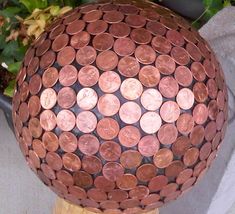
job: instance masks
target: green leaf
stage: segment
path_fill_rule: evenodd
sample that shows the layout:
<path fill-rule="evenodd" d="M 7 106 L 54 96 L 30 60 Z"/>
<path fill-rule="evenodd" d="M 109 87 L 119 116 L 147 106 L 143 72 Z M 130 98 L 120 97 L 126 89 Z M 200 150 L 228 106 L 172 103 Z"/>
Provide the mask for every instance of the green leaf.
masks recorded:
<path fill-rule="evenodd" d="M 34 11 L 33 10 L 37 8 L 42 9 L 46 8 L 48 4 L 47 0 L 20 0 L 21 3 L 27 8 L 30 13 Z"/>
<path fill-rule="evenodd" d="M 4 95 L 11 97 L 13 97 L 14 90 L 15 84 L 15 79 L 11 81 L 10 81 L 8 85 L 5 89 L 4 91 Z"/>
<path fill-rule="evenodd" d="M 21 9 L 17 7 L 7 7 L 3 10 L 0 10 L 0 15 L 6 17 L 12 18 L 13 17 L 20 12 Z"/>
<path fill-rule="evenodd" d="M 6 56 L 10 57 L 14 57 L 15 54 L 18 48 L 18 44 L 17 41 L 11 41 L 7 43 L 2 52 L 3 55 Z"/>
<path fill-rule="evenodd" d="M 20 60 L 19 62 L 15 62 L 15 63 L 8 64 L 8 66 L 7 70 L 12 73 L 17 74 L 20 69 L 20 67 L 22 63 Z"/>
<path fill-rule="evenodd" d="M 4 49 L 4 47 L 6 44 L 5 40 L 5 36 L 4 35 L 0 35 L 0 49 Z"/>

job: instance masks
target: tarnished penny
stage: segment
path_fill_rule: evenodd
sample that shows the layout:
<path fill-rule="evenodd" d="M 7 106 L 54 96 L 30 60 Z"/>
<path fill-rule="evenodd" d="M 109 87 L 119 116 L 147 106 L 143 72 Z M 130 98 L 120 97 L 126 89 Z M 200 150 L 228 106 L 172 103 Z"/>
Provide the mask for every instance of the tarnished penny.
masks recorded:
<path fill-rule="evenodd" d="M 119 23 L 115 23 L 110 26 L 109 30 L 110 34 L 111 34 L 115 37 L 117 38 L 121 38 L 125 37 L 129 35 L 131 30 L 130 31 L 130 27 L 125 23 L 121 22 Z"/>
<path fill-rule="evenodd" d="M 145 17 L 139 15 L 135 15 L 131 14 L 133 15 L 129 15 L 125 18 L 125 22 L 130 26 L 134 28 L 139 28 L 144 26 L 146 22 L 146 21 Z"/>
<path fill-rule="evenodd" d="M 175 142 L 174 142 L 172 146 L 172 150 L 174 154 L 174 155 L 179 156 L 180 156 L 184 155 L 187 150 L 191 147 L 189 138 L 185 136 L 180 136 L 180 138 L 179 136 Z"/>
<path fill-rule="evenodd" d="M 118 135 L 118 138 L 121 144 L 126 147 L 132 147 L 138 144 L 139 141 L 141 137 L 141 135 L 138 129 L 134 126 L 129 125 L 124 127 L 120 130 L 120 131 Z"/>
<path fill-rule="evenodd" d="M 117 11 L 109 11 L 104 14 L 103 19 L 104 20 L 109 23 L 112 24 L 112 23 L 116 23 L 121 22 L 124 18 L 124 16 L 121 12 Z"/>
<path fill-rule="evenodd" d="M 79 130 L 84 133 L 90 133 L 95 130 L 97 123 L 97 119 L 93 112 L 87 111 L 84 111 L 80 112 L 77 116 L 76 121 L 76 125 Z"/>
<path fill-rule="evenodd" d="M 124 80 L 121 85 L 120 90 L 123 97 L 129 100 L 134 100 L 138 98 L 139 98 L 143 91 L 143 87 L 141 83 L 137 79 L 133 78 L 128 78 Z"/>
<path fill-rule="evenodd" d="M 154 50 L 161 54 L 167 54 L 171 51 L 172 47 L 171 43 L 164 37 L 159 35 L 157 35 L 157 36 L 153 38 L 151 44 Z"/>
<path fill-rule="evenodd" d="M 167 75 L 171 74 L 175 71 L 176 65 L 174 60 L 168 55 L 159 55 L 156 60 L 155 62 L 155 66 L 157 67 L 160 72 L 161 73 Z"/>
<path fill-rule="evenodd" d="M 101 160 L 97 157 L 93 155 L 88 155 L 90 156 L 85 155 L 84 157 L 83 155 L 82 163 L 82 167 L 86 172 L 90 174 L 94 174 L 99 173 L 102 169 L 102 165 Z"/>
<path fill-rule="evenodd" d="M 188 67 L 184 66 L 178 66 L 175 70 L 174 76 L 178 83 L 180 85 L 184 87 L 186 87 L 190 85 L 191 85 L 191 84 L 193 80 L 192 74 Z"/>
<path fill-rule="evenodd" d="M 30 97 L 30 98 L 28 102 L 28 109 L 29 113 L 31 116 L 35 116 L 38 115 L 41 109 L 41 107 L 40 100 L 38 96 L 34 96 Z"/>
<path fill-rule="evenodd" d="M 173 77 L 167 76 L 165 77 L 164 77 L 160 80 L 159 85 L 159 90 L 164 97 L 168 98 L 172 98 L 176 96 L 179 90 L 179 86 L 177 82 Z"/>
<path fill-rule="evenodd" d="M 164 149 L 161 149 L 154 155 L 153 160 L 154 164 L 159 168 L 165 168 L 170 165 L 173 160 L 173 154 L 171 150 L 166 148 L 162 148 Z"/>
<path fill-rule="evenodd" d="M 176 121 L 179 117 L 180 113 L 180 109 L 176 102 L 172 101 L 167 101 L 165 102 L 164 102 L 160 109 L 160 114 L 162 118 L 165 122 L 171 123 Z"/>
<path fill-rule="evenodd" d="M 110 140 L 114 138 L 118 135 L 119 129 L 119 125 L 116 120 L 107 117 L 100 120 L 97 125 L 97 132 L 101 138 L 102 138 L 106 140 Z"/>
<path fill-rule="evenodd" d="M 168 177 L 177 177 L 182 170 L 183 172 L 184 166 L 183 162 L 182 162 L 178 160 L 174 161 L 165 169 L 165 175 Z"/>
<path fill-rule="evenodd" d="M 100 144 L 98 140 L 94 135 L 89 134 L 85 134 L 81 136 L 80 137 L 78 140 L 78 147 L 81 152 L 86 155 L 93 155 L 98 152 L 99 148 L 99 144 Z"/>
<path fill-rule="evenodd" d="M 69 35 L 73 35 L 80 32 L 84 29 L 85 25 L 85 22 L 81 20 L 74 20 L 73 22 L 69 23 L 67 27 L 66 26 L 66 31 Z"/>
<path fill-rule="evenodd" d="M 136 174 L 137 178 L 141 181 L 146 182 L 150 181 L 152 178 L 156 176 L 157 172 L 157 168 L 152 164 L 144 164 L 142 165 L 137 169 Z"/>
<path fill-rule="evenodd" d="M 185 109 L 183 110 L 187 110 L 189 109 L 193 106 L 194 102 L 194 94 L 191 90 L 187 88 L 184 88 L 180 90 L 177 95 L 176 100 L 180 108 Z"/>
<path fill-rule="evenodd" d="M 50 88 L 46 88 L 48 89 L 43 90 L 40 97 L 40 102 L 43 108 L 46 109 L 50 109 L 54 107 L 57 101 L 57 96 L 55 91 L 53 90 L 55 89 Z"/>
<path fill-rule="evenodd" d="M 94 183 L 95 187 L 99 189 L 103 189 L 102 190 L 107 192 L 109 191 L 111 191 L 115 188 L 115 184 L 114 182 L 107 179 L 103 176 L 99 176 L 95 178 Z"/>
<path fill-rule="evenodd" d="M 51 67 L 47 69 L 46 69 L 43 74 L 42 77 L 42 83 L 44 87 L 49 88 L 55 85 L 58 80 L 58 71 L 55 67 Z"/>
<path fill-rule="evenodd" d="M 107 161 L 116 161 L 121 155 L 121 148 L 119 144 L 113 141 L 105 141 L 105 142 L 101 144 L 99 151 L 100 155 Z"/>
<path fill-rule="evenodd" d="M 77 72 L 78 72 L 76 68 L 72 65 L 64 65 L 66 66 L 62 67 L 59 73 L 59 80 L 60 84 L 62 84 L 64 86 L 70 86 L 74 84 L 77 80 Z"/>
<path fill-rule="evenodd" d="M 158 113 L 154 112 L 147 112 L 143 114 L 140 120 L 140 125 L 143 131 L 148 134 L 152 134 L 158 131 L 162 124 L 162 122 L 161 118 Z"/>
<path fill-rule="evenodd" d="M 185 42 L 183 37 L 182 34 L 181 35 L 178 31 L 174 30 L 168 30 L 166 34 L 166 37 L 173 45 L 178 46 L 183 46 Z"/>
<path fill-rule="evenodd" d="M 96 63 L 98 67 L 99 68 L 104 71 L 112 70 L 113 69 L 117 66 L 118 62 L 118 57 L 115 52 L 114 52 L 110 50 L 106 50 L 108 51 L 104 51 L 99 54 L 98 55 L 96 59 Z"/>
<path fill-rule="evenodd" d="M 30 78 L 29 85 L 29 91 L 32 95 L 36 95 L 40 90 L 42 86 L 42 81 L 40 75 L 36 74 L 34 75 Z"/>
<path fill-rule="evenodd" d="M 114 38 L 108 33 L 103 33 L 96 35 L 93 39 L 92 43 L 94 48 L 99 51 L 103 51 L 108 50 L 112 48 L 114 42 Z"/>
<path fill-rule="evenodd" d="M 158 176 L 152 178 L 149 183 L 148 186 L 148 187 L 150 191 L 151 192 L 155 192 L 160 190 L 165 186 L 168 184 L 168 178 L 166 176 L 162 175 L 158 175 Z"/>
<path fill-rule="evenodd" d="M 190 134 L 190 140 L 192 145 L 200 145 L 203 141 L 205 134 L 205 130 L 203 126 L 199 125 L 198 125 L 194 127 Z"/>
<path fill-rule="evenodd" d="M 136 28 L 138 29 L 133 29 L 130 34 L 131 39 L 138 44 L 147 44 L 151 41 L 152 37 L 150 32 L 143 28 Z"/>
<path fill-rule="evenodd" d="M 130 169 L 138 167 L 141 164 L 142 158 L 141 154 L 137 151 L 133 150 L 126 150 L 128 151 L 124 151 L 121 155 L 120 160 L 121 165 L 127 169 Z"/>
<path fill-rule="evenodd" d="M 74 173 L 73 176 L 74 182 L 77 186 L 82 188 L 86 188 L 90 187 L 93 183 L 93 180 L 91 175 L 86 172 L 82 171 L 78 171 Z"/>
<path fill-rule="evenodd" d="M 90 46 L 85 46 L 81 48 L 77 51 L 76 55 L 76 59 L 77 63 L 84 66 L 87 65 L 91 64 L 95 61 L 97 54 L 94 48 Z"/>
<path fill-rule="evenodd" d="M 66 45 L 67 47 L 67 45 L 69 41 L 69 36 L 66 34 L 62 34 L 58 36 L 57 36 L 53 42 L 52 43 L 52 50 L 56 51 L 57 52 L 64 48 Z"/>
<path fill-rule="evenodd" d="M 70 40 L 70 44 L 73 48 L 78 49 L 82 48 L 89 44 L 90 38 L 90 34 L 85 31 L 82 31 L 72 36 Z"/>
<path fill-rule="evenodd" d="M 163 36 L 165 34 L 166 30 L 166 29 L 160 22 L 156 21 L 152 20 L 154 21 L 149 21 L 146 25 L 147 30 L 148 30 L 154 35 L 159 35 Z"/>
<path fill-rule="evenodd" d="M 137 184 L 137 180 L 135 176 L 131 174 L 125 174 L 123 175 L 119 178 L 117 179 L 116 183 L 118 187 L 119 188 L 123 190 L 130 190 L 135 188 Z"/>
<path fill-rule="evenodd" d="M 62 132 L 59 137 L 59 144 L 62 150 L 66 152 L 70 152 L 68 153 L 74 152 L 77 148 L 78 144 L 76 136 L 73 133 L 69 132 Z"/>
<path fill-rule="evenodd" d="M 78 171 L 81 167 L 81 162 L 78 156 L 72 153 L 65 153 L 62 157 L 63 164 L 66 169 L 70 171 Z"/>
<path fill-rule="evenodd" d="M 102 14 L 103 14 L 102 11 L 98 10 L 93 10 L 91 11 L 90 11 L 83 16 L 83 20 L 87 22 L 93 22 L 101 18 Z"/>
<path fill-rule="evenodd" d="M 111 94 L 105 94 L 99 98 L 97 106 L 100 113 L 104 115 L 105 116 L 112 116 L 116 114 L 119 110 L 120 106 L 120 102 L 118 98 L 115 95 Z"/>
<path fill-rule="evenodd" d="M 180 115 L 176 123 L 177 128 L 180 133 L 185 134 L 189 134 L 192 130 L 194 126 L 194 120 L 191 114 L 185 113 L 184 113 Z"/>
<path fill-rule="evenodd" d="M 58 53 L 57 58 L 57 62 L 58 60 L 59 65 L 63 66 L 71 64 L 74 61 L 75 57 L 75 52 L 74 48 L 71 47 L 71 46 L 67 46 L 65 47 Z"/>
<path fill-rule="evenodd" d="M 139 105 L 134 102 L 129 101 L 129 102 L 124 103 L 120 108 L 119 113 L 119 115 L 122 121 L 128 124 L 133 124 L 137 122 L 140 119 L 141 115 L 141 109 Z"/>
<path fill-rule="evenodd" d="M 108 93 L 112 93 L 118 90 L 121 84 L 121 80 L 119 75 L 115 72 L 111 71 L 107 71 L 105 72 L 104 72 L 100 75 L 99 82 L 98 81 L 99 86 L 103 92 Z"/>
<path fill-rule="evenodd" d="M 158 138 L 161 143 L 165 145 L 167 145 L 171 144 L 177 139 L 178 133 L 176 126 L 173 124 L 163 124 L 165 125 L 161 126 L 158 132 Z"/>
<path fill-rule="evenodd" d="M 143 64 L 151 64 L 155 61 L 156 57 L 156 54 L 154 50 L 150 46 L 146 45 L 139 45 L 135 50 L 135 56 L 138 61 Z"/>
<path fill-rule="evenodd" d="M 66 109 L 70 108 L 75 104 L 76 100 L 76 96 L 75 92 L 72 88 L 68 87 L 64 87 L 58 92 L 57 101 L 59 106 Z"/>
<path fill-rule="evenodd" d="M 81 85 L 85 87 L 90 87 L 94 85 L 98 82 L 99 76 L 99 72 L 97 68 L 91 65 L 87 65 L 83 67 L 79 70 L 78 76 L 78 80 Z"/>
<path fill-rule="evenodd" d="M 150 157 L 157 153 L 157 152 L 159 149 L 160 145 L 158 140 L 157 137 L 156 137 L 152 135 L 147 135 L 143 137 L 142 137 L 138 144 L 138 149 L 139 151 L 143 156 Z"/>
<path fill-rule="evenodd" d="M 163 99 L 161 93 L 156 89 L 151 88 L 146 90 L 142 93 L 141 98 L 141 103 L 144 107 L 146 109 L 151 111 L 155 111 L 155 110 L 159 109 L 163 101 Z"/>
<path fill-rule="evenodd" d="M 56 123 L 57 121 L 57 125 L 61 130 L 66 131 L 70 131 L 74 128 L 75 124 L 75 120 L 76 120 L 75 116 L 72 111 L 66 110 L 62 110 L 57 114 Z"/>
<path fill-rule="evenodd" d="M 120 56 L 127 56 L 133 54 L 135 50 L 135 46 L 136 47 L 134 42 L 129 38 L 119 38 L 114 42 L 114 46 L 113 47 L 115 52 Z"/>
<path fill-rule="evenodd" d="M 106 163 L 103 167 L 102 171 L 105 178 L 111 181 L 115 181 L 119 178 L 124 174 L 124 168 L 121 166 L 122 165 L 116 162 L 109 162 L 107 163 Z"/>
<path fill-rule="evenodd" d="M 92 34 L 90 35 L 95 35 L 105 32 L 108 27 L 108 24 L 102 20 L 98 20 L 94 22 L 88 24 L 87 29 L 88 33 Z"/>
<path fill-rule="evenodd" d="M 139 72 L 140 68 L 140 64 L 139 63 L 134 57 L 130 56 L 126 56 L 122 58 L 121 58 L 118 64 L 118 70 L 120 73 L 121 74 L 126 77 L 132 77 L 136 76 Z"/>
<path fill-rule="evenodd" d="M 84 110 L 89 110 L 95 107 L 97 103 L 98 99 L 98 97 L 95 91 L 93 90 L 95 89 L 89 88 L 84 88 L 80 90 L 77 95 L 77 102 L 78 106 Z"/>
<path fill-rule="evenodd" d="M 155 67 L 151 65 L 147 65 L 147 66 L 142 67 L 139 73 L 139 79 L 144 86 L 149 87 L 153 87 L 157 85 L 159 83 L 160 79 L 160 75 L 159 70 Z"/>

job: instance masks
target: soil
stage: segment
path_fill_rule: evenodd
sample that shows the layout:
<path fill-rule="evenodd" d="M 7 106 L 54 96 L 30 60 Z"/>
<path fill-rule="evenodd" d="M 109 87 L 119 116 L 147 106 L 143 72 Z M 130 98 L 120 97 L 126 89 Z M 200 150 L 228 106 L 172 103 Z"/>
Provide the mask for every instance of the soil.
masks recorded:
<path fill-rule="evenodd" d="M 11 73 L 8 72 L 7 69 L 3 68 L 5 67 L 0 66 L 0 93 L 3 93 L 5 88 L 7 87 L 9 82 L 14 79 L 15 79 L 15 75 Z"/>

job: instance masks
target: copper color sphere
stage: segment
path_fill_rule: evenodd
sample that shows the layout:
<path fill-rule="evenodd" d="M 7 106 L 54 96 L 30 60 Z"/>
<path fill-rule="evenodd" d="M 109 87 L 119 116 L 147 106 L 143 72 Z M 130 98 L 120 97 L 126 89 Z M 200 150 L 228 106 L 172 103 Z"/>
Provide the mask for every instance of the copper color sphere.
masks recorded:
<path fill-rule="evenodd" d="M 116 1 L 112 3 L 100 2 L 81 6 L 73 10 L 51 24 L 43 34 L 29 48 L 18 76 L 16 89 L 13 101 L 13 115 L 16 135 L 21 149 L 29 165 L 41 180 L 60 196 L 74 203 L 96 212 L 103 211 L 107 213 L 136 213 L 157 208 L 175 199 L 193 186 L 207 170 L 216 156 L 217 150 L 224 136 L 228 117 L 227 91 L 222 70 L 208 44 L 186 21 L 171 11 L 151 2 L 136 2 Z"/>

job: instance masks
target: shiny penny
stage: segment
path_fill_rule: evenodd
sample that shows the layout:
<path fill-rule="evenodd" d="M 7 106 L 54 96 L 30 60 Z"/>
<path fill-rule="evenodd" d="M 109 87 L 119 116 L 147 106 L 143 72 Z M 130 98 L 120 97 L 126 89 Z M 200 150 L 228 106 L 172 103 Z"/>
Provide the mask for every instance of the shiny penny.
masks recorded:
<path fill-rule="evenodd" d="M 148 134 L 152 134 L 158 131 L 162 124 L 162 122 L 161 118 L 158 113 L 154 112 L 147 112 L 143 114 L 140 120 L 140 125 L 143 131 Z"/>
<path fill-rule="evenodd" d="M 132 77 L 136 76 L 139 72 L 140 68 L 140 65 L 138 61 L 133 57 L 129 56 L 124 56 L 126 57 L 121 58 L 118 64 L 118 70 L 120 73 L 121 74 L 126 77 Z"/>
<path fill-rule="evenodd" d="M 169 123 L 174 122 L 179 118 L 180 113 L 180 109 L 177 103 L 173 101 L 168 101 L 164 103 L 163 104 L 160 109 L 160 114 L 162 118 L 164 121 Z"/>
<path fill-rule="evenodd" d="M 62 132 L 60 135 L 58 141 L 59 139 L 59 144 L 62 150 L 69 153 L 74 152 L 77 148 L 78 144 L 76 136 L 73 133 L 69 132 Z"/>
<path fill-rule="evenodd" d="M 149 87 L 153 87 L 157 85 L 159 83 L 160 79 L 160 74 L 159 70 L 155 67 L 151 65 L 147 65 L 147 66 L 142 67 L 139 73 L 139 79 L 144 86 Z"/>
<path fill-rule="evenodd" d="M 80 90 L 77 95 L 77 102 L 78 106 L 84 110 L 89 110 L 95 107 L 97 103 L 98 99 L 98 97 L 95 91 L 93 90 L 95 89 L 89 88 L 84 88 Z"/>
<path fill-rule="evenodd" d="M 182 113 L 184 114 L 181 114 L 176 123 L 176 126 L 179 132 L 183 134 L 189 134 L 192 130 L 194 126 L 194 120 L 191 114 L 186 113 Z"/>
<path fill-rule="evenodd" d="M 137 185 L 137 180 L 135 176 L 131 174 L 125 174 L 123 175 L 119 178 L 117 179 L 116 183 L 118 188 L 120 188 L 122 190 L 129 190 L 134 189 Z"/>
<path fill-rule="evenodd" d="M 187 110 L 189 109 L 193 106 L 194 102 L 194 94 L 191 90 L 187 88 L 182 88 L 184 89 L 181 89 L 178 93 L 176 97 L 176 100 L 180 108 L 185 109 L 183 110 Z"/>
<path fill-rule="evenodd" d="M 70 44 L 73 48 L 78 49 L 82 48 L 89 44 L 90 38 L 90 34 L 85 31 L 82 31 L 72 36 L 70 40 Z"/>
<path fill-rule="evenodd" d="M 121 155 L 120 160 L 121 165 L 127 169 L 130 169 L 138 167 L 141 164 L 142 158 L 141 154 L 137 151 L 133 150 L 126 150 L 128 151 L 124 151 Z"/>
<path fill-rule="evenodd" d="M 154 50 L 148 45 L 140 45 L 136 48 L 135 52 L 135 56 L 138 61 L 143 64 L 151 64 L 155 61 L 156 57 L 156 54 Z"/>
<path fill-rule="evenodd" d="M 103 72 L 100 76 L 99 81 L 98 83 L 101 90 L 106 93 L 112 93 L 118 90 L 121 84 L 121 80 L 119 75 L 115 72 L 111 71 L 105 71 L 107 72 Z"/>
<path fill-rule="evenodd" d="M 159 90 L 164 97 L 168 98 L 172 98 L 176 96 L 179 90 L 179 86 L 177 82 L 173 77 L 167 76 L 165 77 L 164 77 L 160 80 L 159 85 Z"/>
<path fill-rule="evenodd" d="M 156 60 L 155 62 L 155 66 L 157 67 L 160 72 L 161 73 L 167 75 L 171 74 L 175 71 L 176 65 L 174 60 L 168 55 L 159 55 Z"/>
<path fill-rule="evenodd" d="M 198 104 L 194 107 L 193 112 L 193 117 L 195 122 L 200 125 L 206 122 L 206 121 L 208 117 L 208 109 L 206 105 L 204 104 Z"/>
<path fill-rule="evenodd" d="M 175 70 L 174 76 L 178 83 L 180 85 L 184 87 L 186 87 L 190 85 L 191 85 L 192 81 L 193 81 L 193 77 L 191 72 L 189 68 L 185 66 L 178 66 Z"/>
<path fill-rule="evenodd" d="M 85 87 L 90 87 L 94 85 L 98 82 L 99 77 L 99 73 L 98 69 L 94 66 L 91 65 L 87 65 L 83 67 L 79 70 L 78 76 L 78 80 L 81 85 Z"/>
<path fill-rule="evenodd" d="M 103 167 L 102 171 L 105 178 L 111 181 L 115 181 L 119 178 L 124 174 L 124 168 L 121 166 L 122 165 L 116 162 L 109 162 L 107 163 L 106 163 Z"/>
<path fill-rule="evenodd" d="M 120 102 L 118 98 L 115 95 L 111 94 L 105 94 L 99 98 L 97 106 L 100 113 L 104 115 L 105 116 L 112 116 L 116 114 L 119 110 L 120 106 Z"/>
<path fill-rule="evenodd" d="M 188 53 L 184 48 L 180 47 L 173 47 L 171 51 L 171 56 L 175 61 L 177 63 L 180 65 L 186 65 L 190 62 L 190 58 Z"/>
<path fill-rule="evenodd" d="M 58 104 L 61 108 L 65 108 L 66 109 L 70 108 L 75 104 L 76 100 L 76 94 L 74 90 L 72 88 L 68 87 L 63 87 L 58 93 L 57 100 Z"/>
<path fill-rule="evenodd" d="M 74 84 L 77 80 L 77 72 L 78 72 L 76 68 L 72 65 L 64 65 L 66 66 L 62 67 L 59 73 L 59 81 L 61 85 L 66 86 L 70 86 Z"/>
<path fill-rule="evenodd" d="M 40 115 L 40 124 L 43 129 L 47 131 L 50 131 L 54 129 L 56 125 L 56 117 L 54 113 L 50 110 L 44 110 Z"/>
<path fill-rule="evenodd" d="M 129 100 L 134 100 L 138 98 L 139 98 L 143 91 L 143 87 L 141 83 L 137 79 L 133 78 L 128 78 L 123 81 L 120 88 L 121 93 L 123 97 Z"/>
<path fill-rule="evenodd" d="M 159 149 L 160 145 L 159 141 L 158 141 L 157 137 L 156 137 L 152 135 L 147 135 L 143 137 L 142 137 L 138 144 L 138 149 L 141 154 L 146 157 L 150 157 L 156 154 Z"/>
<path fill-rule="evenodd" d="M 117 66 L 118 62 L 118 57 L 115 52 L 114 52 L 110 50 L 105 50 L 107 51 L 104 51 L 99 54 L 98 55 L 96 59 L 96 63 L 98 67 L 99 68 L 104 71 L 112 70 L 113 69 Z"/>
<path fill-rule="evenodd" d="M 78 147 L 81 152 L 86 155 L 93 155 L 98 152 L 100 143 L 99 144 L 99 140 L 93 135 L 89 134 L 83 134 L 78 140 Z"/>
<path fill-rule="evenodd" d="M 51 88 L 46 88 L 48 89 L 43 90 L 40 97 L 40 102 L 43 108 L 46 109 L 50 109 L 54 107 L 57 101 L 57 96 L 55 91 Z"/>
<path fill-rule="evenodd" d="M 81 167 L 81 162 L 78 156 L 72 153 L 65 153 L 62 157 L 63 164 L 66 169 L 73 172 L 76 171 L 78 171 Z"/>
<path fill-rule="evenodd" d="M 97 123 L 97 119 L 94 113 L 93 113 L 89 111 L 84 111 L 80 112 L 77 116 L 76 121 L 76 125 L 79 130 L 84 133 L 90 133 L 95 130 Z"/>
<path fill-rule="evenodd" d="M 134 53 L 136 47 L 134 42 L 129 38 L 119 38 L 114 42 L 114 46 L 113 47 L 115 52 L 120 56 L 126 56 L 130 55 Z"/>
<path fill-rule="evenodd" d="M 146 182 L 150 181 L 152 178 L 156 176 L 157 172 L 157 168 L 152 164 L 144 164 L 142 165 L 137 169 L 136 174 L 137 178 L 141 181 Z"/>
<path fill-rule="evenodd" d="M 58 75 L 59 77 L 58 70 L 56 68 L 52 67 L 51 67 L 47 69 L 46 69 L 43 74 L 42 77 L 42 83 L 44 87 L 49 88 L 55 85 L 58 80 Z"/>
<path fill-rule="evenodd" d="M 142 93 L 141 98 L 141 104 L 143 105 L 145 109 L 152 111 L 154 111 L 160 108 L 161 104 L 162 104 L 163 100 L 161 93 L 156 89 L 153 89 L 151 88 L 146 90 Z"/>
<path fill-rule="evenodd" d="M 132 101 L 124 103 L 122 106 L 121 106 L 119 111 L 119 115 L 122 121 L 128 124 L 133 124 L 140 120 L 141 114 L 141 109 L 139 105 L 134 102 L 130 102 Z"/>
<path fill-rule="evenodd" d="M 94 48 L 99 51 L 103 51 L 111 49 L 114 43 L 114 38 L 108 33 L 102 33 L 97 35 L 93 38 L 93 39 L 92 43 Z"/>
<path fill-rule="evenodd" d="M 178 131 L 175 125 L 173 124 L 164 124 L 163 127 L 162 125 L 158 131 L 158 138 L 159 140 L 162 144 L 167 145 L 171 144 L 176 140 L 178 135 Z"/>
<path fill-rule="evenodd" d="M 173 154 L 171 150 L 166 148 L 162 148 L 164 149 L 160 149 L 155 155 L 154 154 L 153 161 L 156 167 L 161 168 L 165 168 L 170 165 L 173 160 Z"/>
<path fill-rule="evenodd" d="M 87 65 L 91 64 L 95 61 L 97 54 L 94 48 L 90 46 L 86 46 L 81 48 L 77 51 L 76 55 L 76 59 L 77 63 L 84 66 Z"/>
<path fill-rule="evenodd" d="M 61 130 L 66 131 L 70 131 L 74 128 L 75 124 L 75 120 L 76 120 L 75 116 L 72 111 L 66 110 L 62 110 L 57 114 L 56 123 L 57 121 L 57 125 Z"/>

